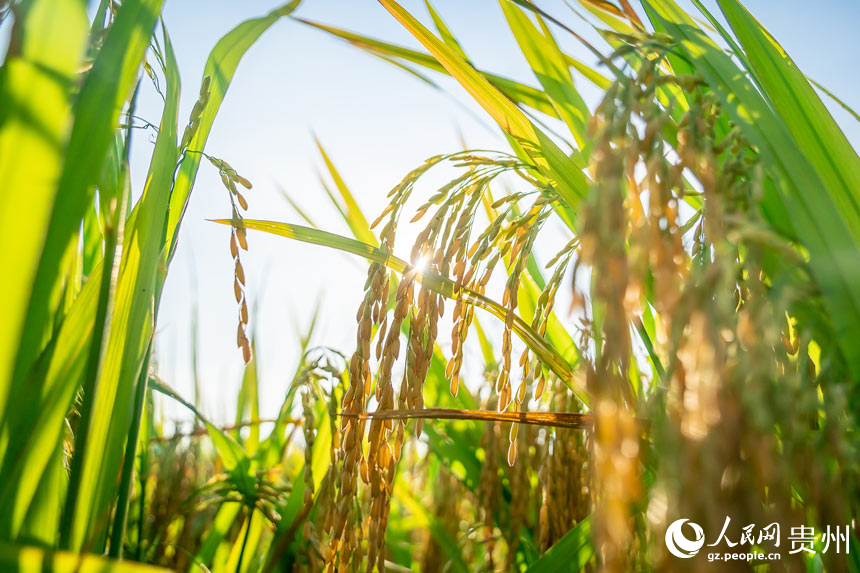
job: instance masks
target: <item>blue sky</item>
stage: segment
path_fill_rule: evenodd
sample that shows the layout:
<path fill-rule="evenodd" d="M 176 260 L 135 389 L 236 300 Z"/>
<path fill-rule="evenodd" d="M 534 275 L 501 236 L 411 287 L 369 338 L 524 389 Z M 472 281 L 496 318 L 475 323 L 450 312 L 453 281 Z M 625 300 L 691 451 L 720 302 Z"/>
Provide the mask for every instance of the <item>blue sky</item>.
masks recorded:
<path fill-rule="evenodd" d="M 387 191 L 409 171 L 429 156 L 459 149 L 461 137 L 472 147 L 506 149 L 500 134 L 474 117 L 482 114 L 457 85 L 441 79 L 446 92 L 435 91 L 407 74 L 321 32 L 284 19 L 270 29 L 242 60 L 205 150 L 228 161 L 255 184 L 248 194 L 249 218 L 301 222 L 280 195 L 279 186 L 287 190 L 323 228 L 348 235 L 348 230 L 328 203 L 316 173 L 323 166 L 313 144 L 313 133 L 319 137 L 370 218 L 382 209 Z M 228 230 L 205 219 L 230 216 L 229 202 L 214 167 L 202 164 L 166 288 L 158 323 L 157 356 L 159 373 L 186 396 L 191 396 L 190 321 L 193 303 L 198 308 L 200 325 L 200 362 L 205 410 L 217 419 L 230 419 L 242 370 L 241 354 L 235 347 L 236 310 L 232 292 L 232 263 L 228 247 Z M 257 234 L 249 234 L 250 251 L 243 255 L 251 301 L 258 307 L 255 324 L 261 374 L 262 416 L 274 416 L 297 360 L 297 332 L 307 327 L 316 301 L 321 300 L 320 327 L 314 341 L 349 353 L 354 345 L 354 313 L 361 297 L 366 263 L 329 250 Z M 856 0 L 746 0 L 747 4 L 807 74 L 827 86 L 854 108 L 860 108 L 857 70 L 860 65 L 860 39 L 855 31 L 860 19 L 860 3 Z M 164 17 L 178 57 L 183 80 L 183 117 L 193 105 L 208 52 L 219 38 L 242 20 L 264 14 L 277 4 L 270 1 L 167 0 Z M 494 0 L 437 0 L 435 4 L 478 66 L 532 84 L 536 84 Z M 383 8 L 372 0 L 305 0 L 297 15 L 414 47 L 416 43 Z M 150 136 L 139 134 L 133 148 L 133 165 L 137 193 L 141 190 L 151 148 Z M 157 97 L 150 88 L 141 95 L 138 112 L 157 125 L 160 112 Z M 563 2 L 543 1 L 539 5 L 592 35 Z M 860 140 L 860 126 L 837 108 L 836 115 L 855 147 Z M 592 59 L 574 42 L 560 38 L 565 48 L 590 63 Z M 424 21 L 429 21 L 422 0 L 403 3 Z M 585 89 L 586 99 L 594 106 L 598 94 Z M 170 407 L 169 416 L 181 414 Z"/>

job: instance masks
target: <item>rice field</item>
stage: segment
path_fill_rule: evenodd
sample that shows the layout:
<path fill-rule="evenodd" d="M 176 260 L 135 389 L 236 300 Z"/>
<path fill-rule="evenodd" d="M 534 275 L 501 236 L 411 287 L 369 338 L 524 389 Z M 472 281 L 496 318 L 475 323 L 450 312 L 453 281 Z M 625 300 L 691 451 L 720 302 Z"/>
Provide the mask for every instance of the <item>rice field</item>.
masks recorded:
<path fill-rule="evenodd" d="M 860 157 L 843 130 L 860 115 L 796 63 L 740 0 L 578 0 L 568 3 L 501 0 L 495 8 L 532 75 L 514 79 L 476 65 L 440 10 L 379 0 L 385 16 L 412 43 L 403 44 L 303 16 L 308 0 L 295 0 L 232 27 L 209 51 L 201 78 L 182 78 L 160 0 L 0 0 L 0 37 L 7 44 L 0 68 L 0 260 L 4 325 L 0 335 L 0 571 L 333 571 L 860 571 L 860 435 Z M 336 217 L 309 217 L 302 193 L 283 192 L 294 216 L 284 221 L 249 217 L 261 190 L 254 173 L 206 144 L 246 53 L 283 20 L 349 47 L 436 90 L 457 89 L 506 146 L 441 148 L 369 198 L 353 191 L 322 142 L 311 150 L 323 167 L 321 190 Z M 217 392 L 220 410 L 235 413 L 228 424 L 201 400 L 196 314 L 192 333 L 193 393 L 182 392 L 158 357 L 163 294 L 188 220 L 191 196 L 220 197 L 229 208 L 207 224 L 224 231 L 222 258 L 230 263 L 233 298 L 220 312 L 234 317 L 236 358 L 244 364 L 237 394 Z M 262 416 L 257 319 L 269 309 L 254 303 L 266 284 L 246 270 L 257 239 L 269 235 L 279 246 L 340 253 L 367 275 L 355 310 L 336 318 L 351 343 L 329 340 L 314 317 L 294 339 L 299 360 L 278 392 L 275 417 Z M 139 98 L 157 93 L 161 117 L 140 116 Z M 145 178 L 131 159 L 132 144 L 147 150 Z M 187 424 L 169 421 L 164 405 L 183 411 Z M 221 188 L 198 184 L 201 172 L 218 178 Z M 296 283 L 321 269 L 294 268 Z"/>

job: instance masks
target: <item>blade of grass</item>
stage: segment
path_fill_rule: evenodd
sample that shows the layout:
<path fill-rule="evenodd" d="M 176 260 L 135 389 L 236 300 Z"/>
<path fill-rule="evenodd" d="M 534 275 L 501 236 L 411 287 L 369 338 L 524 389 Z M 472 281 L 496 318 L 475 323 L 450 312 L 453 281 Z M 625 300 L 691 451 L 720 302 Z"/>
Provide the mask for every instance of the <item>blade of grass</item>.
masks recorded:
<path fill-rule="evenodd" d="M 860 123 L 860 114 L 857 112 L 841 99 L 825 87 L 816 81 L 810 78 L 807 78 L 812 85 L 813 85 L 826 95 L 850 115 Z"/>
<path fill-rule="evenodd" d="M 0 567 L 8 571 L 17 571 L 23 573 L 36 573 L 46 571 L 50 571 L 54 573 L 168 573 L 168 569 L 149 565 L 109 560 L 97 555 L 89 554 L 81 554 L 59 551 L 53 552 L 33 547 L 19 546 L 2 543 L 0 547 Z"/>
<path fill-rule="evenodd" d="M 190 569 L 190 571 L 197 573 L 204 573 L 204 570 L 199 564 L 202 563 L 211 563 L 215 556 L 217 549 L 227 534 L 239 515 L 243 506 L 239 503 L 221 504 L 212 522 L 212 526 L 207 533 Z M 209 573 L 207 569 L 205 573 Z"/>
<path fill-rule="evenodd" d="M 283 197 L 300 218 L 306 222 L 310 227 L 317 227 L 316 223 L 306 213 L 299 203 L 282 187 L 278 186 L 279 191 Z"/>
<path fill-rule="evenodd" d="M 60 176 L 63 164 L 63 151 L 72 120 L 70 100 L 73 77 L 84 52 L 88 23 L 84 3 L 78 0 L 41 0 L 32 2 L 15 23 L 11 34 L 23 38 L 19 51 L 8 52 L 3 63 L 0 84 L 0 200 L 4 206 L 0 213 L 0 264 L 4 269 L 14 269 L 16 279 L 4 281 L 0 289 L 5 327 L 0 335 L 0 423 L 3 420 L 29 299 Z M 0 437 L 0 456 L 4 450 Z"/>
<path fill-rule="evenodd" d="M 91 201 L 93 185 L 99 176 L 120 110 L 128 97 L 153 26 L 160 3 L 131 1 L 124 4 L 81 89 L 75 108 L 75 119 L 65 157 L 65 166 L 58 184 L 59 189 L 29 305 L 31 310 L 28 314 L 16 363 L 12 390 L 24 406 L 9 412 L 2 430 L 5 441 L 11 433 L 40 441 L 43 426 L 33 426 L 34 421 L 43 415 L 64 416 L 69 405 L 55 402 L 56 409 L 46 408 L 45 399 L 52 401 L 54 396 L 46 390 L 52 382 L 44 377 L 46 365 L 40 365 L 33 376 L 29 370 L 45 346 L 46 336 L 52 329 L 63 281 L 63 269 L 76 249 L 71 239 L 75 236 L 86 206 Z M 32 499 L 32 491 L 48 460 L 44 451 L 17 448 L 4 456 L 0 473 L 4 478 L 0 487 L 0 499 L 14 499 L 17 510 L 2 515 L 2 529 L 11 539 L 20 528 L 23 512 Z M 35 466 L 21 461 L 20 455 L 41 460 Z M 46 431 L 45 442 L 53 441 L 53 429 Z M 62 419 L 49 425 L 60 432 Z M 18 475 L 21 479 L 7 479 L 10 474 Z"/>
<path fill-rule="evenodd" d="M 425 0 L 425 5 L 431 17 L 436 28 L 444 42 L 464 60 L 471 63 L 465 51 L 437 10 L 433 6 L 429 0 Z"/>
<path fill-rule="evenodd" d="M 15 413 L 27 412 L 30 416 L 19 418 L 14 425 L 7 419 L 7 426 L 29 428 L 22 431 L 14 430 L 15 440 L 9 443 L 16 450 L 5 454 L 0 482 L 0 505 L 12 509 L 0 515 L 0 523 L 3 527 L 2 536 L 9 538 L 20 526 L 20 521 L 32 501 L 39 478 L 50 461 L 52 449 L 60 442 L 67 414 L 85 370 L 86 358 L 93 331 L 99 292 L 99 280 L 90 280 L 85 286 L 46 352 L 39 360 L 31 376 L 37 380 L 45 379 L 44 396 L 37 402 L 22 402 Z"/>
<path fill-rule="evenodd" d="M 137 519 L 136 523 L 135 548 L 133 561 L 142 561 L 143 551 L 145 540 L 146 511 L 149 489 L 148 485 L 151 465 L 150 460 L 150 444 L 157 435 L 155 430 L 154 415 L 154 403 L 152 390 L 148 388 L 145 398 L 144 413 L 140 431 L 140 444 L 141 452 L 138 458 L 138 470 L 137 474 L 138 492 Z"/>
<path fill-rule="evenodd" d="M 500 0 L 500 4 L 509 26 L 531 68 L 559 115 L 567 126 L 579 149 L 584 149 L 586 145 L 586 133 L 588 121 L 591 115 L 584 101 L 574 85 L 567 63 L 561 50 L 542 21 L 540 30 L 534 25 L 523 10 L 508 0 Z"/>
<path fill-rule="evenodd" d="M 180 83 L 178 70 L 170 41 L 165 30 L 166 82 L 167 90 L 164 109 L 145 187 L 137 208 L 136 216 L 130 227 L 120 264 L 111 322 L 92 399 L 93 418 L 87 432 L 81 439 L 86 440 L 80 463 L 80 490 L 75 493 L 90 502 L 76 505 L 69 521 L 65 547 L 77 550 L 92 536 L 109 509 L 117 488 L 115 476 L 121 465 L 122 454 L 134 415 L 131 409 L 141 371 L 146 369 L 145 358 L 154 327 L 155 318 L 157 277 L 162 251 L 165 217 L 170 197 L 174 170 L 178 160 L 177 136 Z"/>
<path fill-rule="evenodd" d="M 257 551 L 266 521 L 262 513 L 258 511 L 251 511 L 250 517 L 246 519 L 242 530 L 240 530 L 239 538 L 243 540 L 241 544 L 235 544 L 230 556 L 225 565 L 225 570 L 234 571 L 238 573 L 246 571 L 257 570 L 252 568 L 259 564 L 250 560 L 252 556 L 257 557 Z"/>
<path fill-rule="evenodd" d="M 296 20 L 340 38 L 361 49 L 375 56 L 388 61 L 392 58 L 408 62 L 445 75 L 450 75 L 448 71 L 430 54 L 405 47 L 385 42 L 324 24 L 301 18 L 295 18 Z M 557 117 L 557 113 L 546 95 L 541 90 L 486 71 L 478 70 L 487 80 L 513 101 L 553 117 Z"/>
<path fill-rule="evenodd" d="M 225 469 L 229 472 L 249 466 L 249 462 L 240 444 L 227 433 L 212 422 L 193 405 L 162 381 L 156 378 L 150 378 L 150 385 L 152 389 L 176 401 L 191 411 L 205 426 L 209 432 L 209 436 L 221 457 Z"/>
<path fill-rule="evenodd" d="M 114 270 L 119 268 L 123 244 L 127 210 L 130 199 L 129 164 L 130 141 L 131 132 L 130 127 L 127 131 L 124 153 L 120 169 L 119 206 L 113 208 L 105 214 L 104 249 L 104 260 L 110 263 L 111 272 L 102 272 L 99 277 L 101 281 L 92 339 L 90 345 L 82 387 L 82 403 L 79 409 L 80 419 L 75 437 L 75 454 L 70 465 L 70 481 L 60 528 L 60 543 L 63 547 L 67 542 L 71 524 L 71 517 L 76 511 L 80 486 L 81 470 L 87 445 L 86 437 L 92 422 L 94 397 L 104 347 L 105 335 L 109 332 L 113 316 L 111 310 L 115 299 L 117 276 Z"/>
<path fill-rule="evenodd" d="M 519 142 L 542 174 L 555 182 L 557 192 L 570 207 L 575 207 L 587 191 L 588 185 L 585 175 L 576 168 L 565 153 L 545 134 L 532 123 L 517 107 L 485 78 L 430 32 L 407 11 L 392 0 L 379 0 L 382 5 L 430 52 L 504 130 Z"/>
<path fill-rule="evenodd" d="M 112 526 L 109 554 L 110 558 L 121 559 L 123 554 L 123 544 L 126 534 L 127 516 L 134 470 L 135 460 L 140 439 L 141 424 L 148 387 L 147 382 L 149 375 L 148 369 L 149 359 L 152 348 L 151 340 L 144 360 L 135 392 L 135 397 L 133 407 L 133 414 L 125 450 L 116 508 Z"/>
<path fill-rule="evenodd" d="M 589 0 L 579 0 L 579 3 L 587 10 L 602 22 L 614 30 L 624 34 L 636 34 L 636 28 L 625 15 L 612 4 L 608 2 Z"/>
<path fill-rule="evenodd" d="M 594 555 L 594 551 L 591 541 L 591 515 L 580 522 L 551 547 L 535 562 L 526 571 L 530 573 L 539 573 L 561 571 L 568 571 L 572 573 L 584 569 Z"/>
<path fill-rule="evenodd" d="M 54 322 L 54 316 L 59 307 L 63 281 L 62 273 L 73 251 L 72 239 L 91 199 L 121 111 L 131 94 L 163 0 L 130 0 L 123 3 L 103 45 L 81 88 L 74 111 L 74 123 L 66 150 L 62 174 L 57 185 L 58 190 L 41 252 L 41 257 L 27 306 L 27 318 L 16 363 L 15 384 L 21 383 L 36 358 L 45 346 Z"/>
<path fill-rule="evenodd" d="M 579 60 L 565 53 L 564 56 L 568 66 L 573 68 L 581 74 L 586 79 L 595 86 L 601 90 L 605 90 L 611 85 L 612 81 L 608 78 L 591 67 L 585 64 Z"/>
<path fill-rule="evenodd" d="M 347 223 L 356 239 L 375 246 L 378 242 L 375 236 L 371 230 L 368 222 L 349 189 L 319 140 L 315 137 L 315 142 L 328 171 L 343 201 L 346 208 L 344 214 Z"/>
<path fill-rule="evenodd" d="M 256 420 L 260 418 L 259 406 L 258 374 L 256 356 L 256 345 L 252 341 L 252 359 L 245 367 L 237 403 L 236 417 L 235 421 L 237 425 L 241 424 L 245 419 Z M 250 426 L 249 439 L 243 443 L 248 456 L 253 456 L 256 452 L 260 442 L 259 425 Z M 236 441 L 241 442 L 238 429 L 232 434 Z"/>
<path fill-rule="evenodd" d="M 744 48 L 754 74 L 775 110 L 793 135 L 797 145 L 810 161 L 826 185 L 837 207 L 848 224 L 856 239 L 860 239 L 860 160 L 857 154 L 804 75 L 776 41 L 766 32 L 755 18 L 736 0 L 720 0 L 719 5 Z"/>
<path fill-rule="evenodd" d="M 52 457 L 44 473 L 40 476 L 38 488 L 35 493 L 35 497 L 40 502 L 30 505 L 18 539 L 21 544 L 28 544 L 48 549 L 52 548 L 56 541 L 56 533 L 59 527 L 63 502 L 67 491 L 68 479 L 65 462 L 65 443 L 61 441 L 54 446 Z"/>

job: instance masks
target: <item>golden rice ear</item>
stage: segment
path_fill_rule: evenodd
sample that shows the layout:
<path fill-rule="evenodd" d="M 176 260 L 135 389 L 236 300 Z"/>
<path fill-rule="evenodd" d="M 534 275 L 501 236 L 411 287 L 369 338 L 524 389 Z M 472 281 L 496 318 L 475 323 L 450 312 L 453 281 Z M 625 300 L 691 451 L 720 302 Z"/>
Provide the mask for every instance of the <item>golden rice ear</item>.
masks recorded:
<path fill-rule="evenodd" d="M 241 348 L 244 344 L 245 338 L 245 334 L 244 325 L 240 323 L 237 328 L 236 346 Z"/>
<path fill-rule="evenodd" d="M 243 298 L 243 292 L 240 283 L 238 279 L 234 279 L 234 293 L 237 304 L 242 302 Z"/>
<path fill-rule="evenodd" d="M 231 230 L 230 243 L 230 247 L 231 257 L 235 259 L 238 257 L 238 245 L 236 237 L 235 230 Z"/>
<path fill-rule="evenodd" d="M 248 322 L 248 312 L 247 301 L 243 298 L 240 305 L 240 322 L 247 324 Z"/>
<path fill-rule="evenodd" d="M 507 462 L 509 466 L 514 466 L 517 458 L 518 452 L 518 443 L 514 438 L 510 443 L 508 450 L 507 458 Z"/>
<path fill-rule="evenodd" d="M 251 361 L 252 355 L 251 347 L 250 342 L 247 337 L 243 340 L 242 347 L 243 359 L 246 365 Z"/>
<path fill-rule="evenodd" d="M 546 384 L 546 379 L 545 375 L 541 371 L 535 390 L 535 399 L 538 400 L 542 397 Z"/>
<path fill-rule="evenodd" d="M 247 201 L 244 196 L 240 193 L 236 193 L 236 197 L 240 205 L 243 210 L 247 210 L 248 209 L 248 205 Z"/>
<path fill-rule="evenodd" d="M 250 361 L 252 355 L 250 342 L 245 334 L 249 320 L 247 301 L 245 294 L 246 276 L 240 257 L 240 248 L 247 251 L 246 229 L 242 225 L 244 225 L 242 215 L 233 202 L 233 217 L 230 221 L 231 228 L 230 241 L 230 254 L 234 261 L 234 294 L 238 307 L 239 322 L 238 327 L 240 335 L 237 339 L 237 345 L 242 349 L 243 359 L 246 364 Z M 249 206 L 243 195 L 237 192 L 232 179 L 236 172 L 224 161 L 213 157 L 209 157 L 210 162 L 219 168 L 219 173 L 223 183 L 230 193 L 231 202 L 235 196 L 241 209 L 245 210 Z"/>
<path fill-rule="evenodd" d="M 236 229 L 236 237 L 240 247 L 247 252 L 248 246 L 246 236 L 246 232 L 244 228 L 241 227 Z"/>
<path fill-rule="evenodd" d="M 250 190 L 252 189 L 252 185 L 250 181 L 244 177 L 241 176 L 237 174 L 236 173 L 234 179 L 247 189 Z"/>

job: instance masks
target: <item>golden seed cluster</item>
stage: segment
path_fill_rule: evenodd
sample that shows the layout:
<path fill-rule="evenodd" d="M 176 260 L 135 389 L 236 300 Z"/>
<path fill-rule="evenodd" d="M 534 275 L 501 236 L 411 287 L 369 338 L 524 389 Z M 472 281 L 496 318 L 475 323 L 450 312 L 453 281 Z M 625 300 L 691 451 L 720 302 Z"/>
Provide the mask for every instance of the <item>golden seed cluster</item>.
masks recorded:
<path fill-rule="evenodd" d="M 232 221 L 230 241 L 230 252 L 234 262 L 234 296 L 238 306 L 237 347 L 241 348 L 244 360 L 246 364 L 250 361 L 252 356 L 250 340 L 247 334 L 249 319 L 248 307 L 246 293 L 246 279 L 244 269 L 240 257 L 240 250 L 248 251 L 246 230 L 242 225 L 242 212 L 248 209 L 248 204 L 245 198 L 239 190 L 237 183 L 247 190 L 252 188 L 250 181 L 236 172 L 226 161 L 206 155 L 207 159 L 218 169 L 222 182 L 229 193 L 232 210 Z"/>

